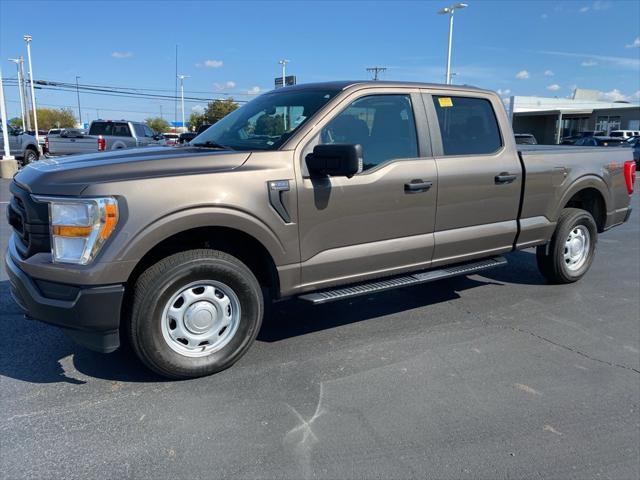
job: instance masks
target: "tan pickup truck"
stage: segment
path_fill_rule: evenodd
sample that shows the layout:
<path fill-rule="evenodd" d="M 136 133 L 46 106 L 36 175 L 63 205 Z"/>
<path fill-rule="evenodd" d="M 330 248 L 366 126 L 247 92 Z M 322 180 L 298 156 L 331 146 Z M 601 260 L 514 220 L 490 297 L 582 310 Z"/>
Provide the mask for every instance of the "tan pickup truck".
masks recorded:
<path fill-rule="evenodd" d="M 635 172 L 631 149 L 530 146 L 517 146 L 500 98 L 493 92 L 468 87 L 384 82 L 334 82 L 282 88 L 260 96 L 206 130 L 184 148 L 148 148 L 46 160 L 25 167 L 12 182 L 8 219 L 14 230 L 5 261 L 14 298 L 32 318 L 60 326 L 82 345 L 106 353 L 118 348 L 123 336 L 147 366 L 166 377 L 181 378 L 211 374 L 230 366 L 246 352 L 260 329 L 265 302 L 295 296 L 312 303 L 324 303 L 475 272 L 505 264 L 504 253 L 536 246 L 539 269 L 550 282 L 567 283 L 581 279 L 593 261 L 598 234 L 629 219 Z"/>

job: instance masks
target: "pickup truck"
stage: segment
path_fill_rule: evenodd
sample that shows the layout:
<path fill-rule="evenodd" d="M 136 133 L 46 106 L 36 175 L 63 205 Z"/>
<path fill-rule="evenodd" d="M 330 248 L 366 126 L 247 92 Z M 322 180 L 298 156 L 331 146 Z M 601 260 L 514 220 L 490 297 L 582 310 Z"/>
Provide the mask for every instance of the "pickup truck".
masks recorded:
<path fill-rule="evenodd" d="M 499 95 L 471 87 L 385 82 L 332 82 L 285 87 L 266 93 L 220 120 L 181 149 L 152 148 L 43 160 L 22 170 L 12 182 L 8 218 L 13 228 L 5 261 L 13 296 L 29 317 L 60 326 L 80 344 L 105 353 L 117 349 L 123 338 L 150 369 L 169 378 L 185 378 L 212 374 L 230 366 L 246 352 L 258 334 L 267 302 L 291 297 L 317 304 L 474 273 L 505 264 L 506 252 L 534 247 L 540 272 L 553 284 L 579 281 L 593 263 L 598 235 L 628 220 L 636 170 L 628 148 L 517 146 Z"/>
<path fill-rule="evenodd" d="M 154 132 L 146 123 L 126 121 L 97 120 L 92 122 L 87 135 L 78 129 L 62 129 L 58 135 L 47 135 L 45 139 L 45 149 L 51 155 L 55 156 L 97 152 L 101 151 L 116 150 L 154 145 L 163 145 L 164 141 L 162 137 Z"/>
<path fill-rule="evenodd" d="M 21 166 L 37 161 L 40 155 L 37 142 L 35 137 L 24 132 L 20 129 L 16 129 L 8 125 L 8 131 L 9 147 L 11 155 L 15 157 Z M 2 127 L 0 124 L 0 159 L 4 154 L 4 139 L 2 133 Z"/>

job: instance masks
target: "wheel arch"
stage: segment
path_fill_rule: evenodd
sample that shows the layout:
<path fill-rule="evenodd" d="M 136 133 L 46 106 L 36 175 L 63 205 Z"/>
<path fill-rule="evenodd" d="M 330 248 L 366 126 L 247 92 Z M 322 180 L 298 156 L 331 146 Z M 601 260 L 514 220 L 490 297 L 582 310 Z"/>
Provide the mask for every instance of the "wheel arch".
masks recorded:
<path fill-rule="evenodd" d="M 604 180 L 596 176 L 589 175 L 578 179 L 566 189 L 559 203 L 556 215 L 558 218 L 563 208 L 578 208 L 587 211 L 593 216 L 598 228 L 598 232 L 603 232 L 606 226 L 607 212 L 609 211 L 610 199 L 610 192 Z"/>

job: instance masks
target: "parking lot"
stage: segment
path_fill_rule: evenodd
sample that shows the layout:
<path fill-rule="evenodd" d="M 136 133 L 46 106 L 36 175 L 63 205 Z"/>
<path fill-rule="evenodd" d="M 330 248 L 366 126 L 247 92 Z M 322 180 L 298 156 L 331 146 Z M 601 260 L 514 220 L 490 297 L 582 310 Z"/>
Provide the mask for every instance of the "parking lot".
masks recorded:
<path fill-rule="evenodd" d="M 547 286 L 538 272 L 532 250 L 509 254 L 507 267 L 476 275 L 315 307 L 293 300 L 276 305 L 267 317 L 255 345 L 234 367 L 214 376 L 181 382 L 166 381 L 148 372 L 127 351 L 103 355 L 79 348 L 55 328 L 25 319 L 10 297 L 6 272 L 0 273 L 0 468 L 2 478 L 259 478 L 640 478 L 640 250 L 639 205 L 637 192 L 633 200 L 634 211 L 628 224 L 601 235 L 593 268 L 579 284 Z M 3 218 L 8 196 L 8 180 L 0 180 L 0 199 Z M 5 250 L 10 228 L 1 220 L 0 249 Z"/>

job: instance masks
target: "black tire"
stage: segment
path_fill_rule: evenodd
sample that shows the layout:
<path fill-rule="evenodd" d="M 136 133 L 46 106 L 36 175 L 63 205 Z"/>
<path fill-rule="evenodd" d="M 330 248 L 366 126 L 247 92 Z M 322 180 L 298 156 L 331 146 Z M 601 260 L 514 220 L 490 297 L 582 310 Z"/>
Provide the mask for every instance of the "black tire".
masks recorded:
<path fill-rule="evenodd" d="M 22 162 L 23 166 L 25 166 L 38 160 L 39 159 L 39 155 L 37 151 L 31 148 L 27 148 L 24 155 Z"/>
<path fill-rule="evenodd" d="M 549 244 L 536 247 L 536 257 L 539 271 L 551 284 L 564 284 L 576 282 L 586 274 L 594 259 L 597 240 L 597 226 L 591 214 L 584 210 L 573 208 L 566 208 L 561 213 L 557 222 L 556 228 Z M 582 226 L 589 233 L 589 244 L 584 261 L 578 268 L 572 269 L 564 258 L 567 240 L 571 232 Z"/>
<path fill-rule="evenodd" d="M 247 351 L 257 335 L 261 325 L 264 309 L 261 287 L 253 273 L 238 259 L 221 251 L 200 249 L 176 253 L 156 263 L 141 274 L 134 286 L 131 314 L 126 325 L 130 344 L 137 355 L 150 369 L 163 376 L 174 379 L 191 378 L 209 375 L 230 367 Z M 204 356 L 192 357 L 176 352 L 163 335 L 163 327 L 165 307 L 180 290 L 198 281 L 215 281 L 229 287 L 236 296 L 240 307 L 239 320 L 234 334 L 228 342 L 218 350 Z"/>

